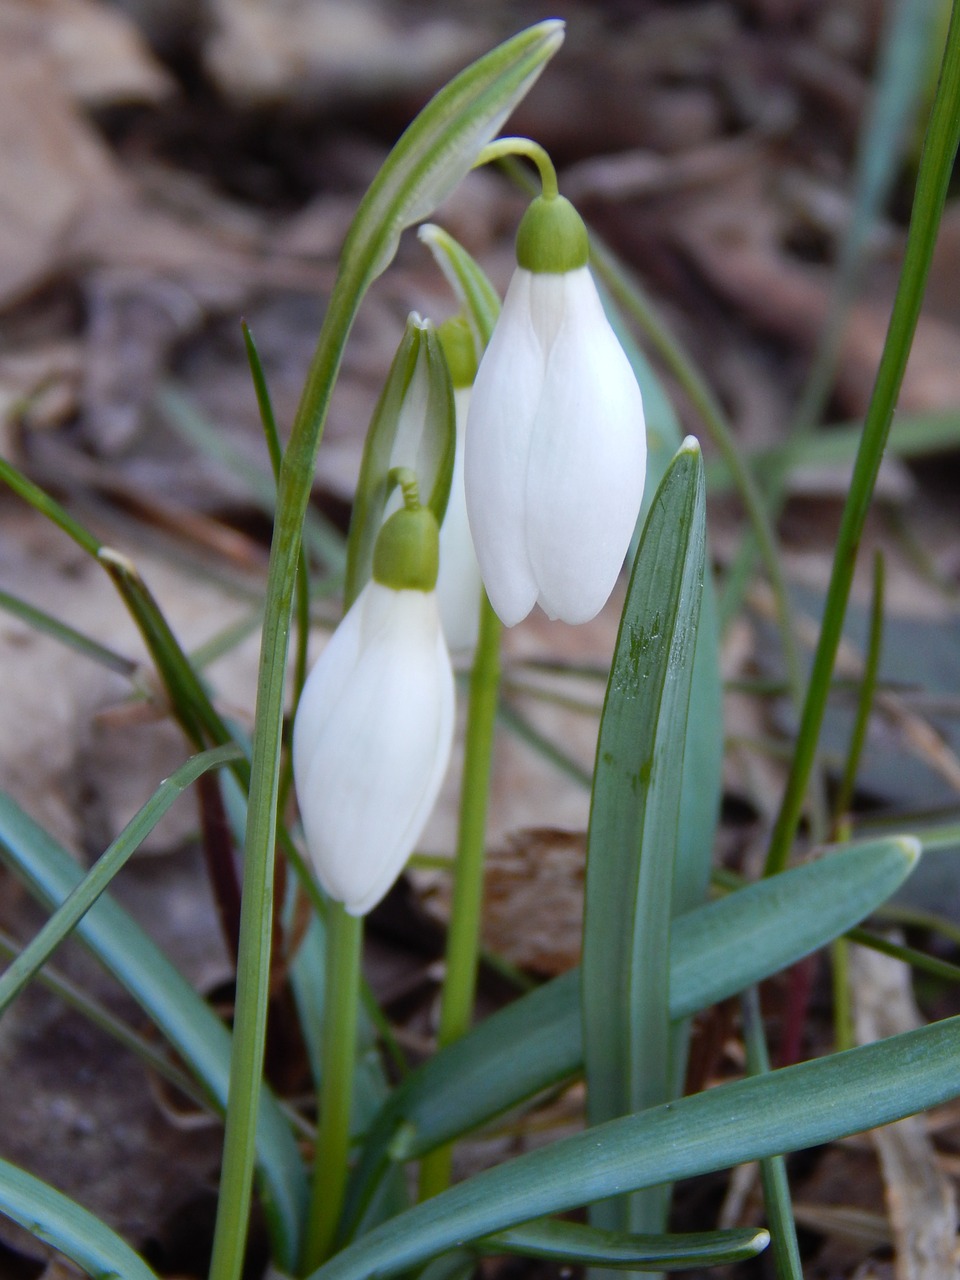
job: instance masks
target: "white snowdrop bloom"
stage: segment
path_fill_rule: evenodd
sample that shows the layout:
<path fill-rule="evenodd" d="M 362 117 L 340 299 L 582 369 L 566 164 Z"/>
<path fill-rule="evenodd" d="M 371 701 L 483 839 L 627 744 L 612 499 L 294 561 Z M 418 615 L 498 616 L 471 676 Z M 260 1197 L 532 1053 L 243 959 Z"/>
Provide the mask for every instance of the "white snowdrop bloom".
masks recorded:
<path fill-rule="evenodd" d="M 451 653 L 464 653 L 475 649 L 477 643 L 483 586 L 467 515 L 464 481 L 464 457 L 465 427 L 471 394 L 469 386 L 454 390 L 456 413 L 457 440 L 450 494 L 446 513 L 440 531 L 440 560 L 437 587 L 437 596 L 444 633 Z"/>
<path fill-rule="evenodd" d="M 465 477 L 467 508 L 482 577 L 493 608 L 507 626 L 517 624 L 538 602 L 549 617 L 572 623 L 586 622 L 599 612 L 616 583 L 638 517 L 645 478 L 646 440 L 641 394 L 633 370 L 608 321 L 587 264 L 586 232 L 574 208 L 561 197 L 540 198 L 531 205 L 517 235 L 518 265 L 475 381 L 466 436 Z"/>
<path fill-rule="evenodd" d="M 364 915 L 382 899 L 402 871 L 433 809 L 449 760 L 454 724 L 454 689 L 452 672 L 431 577 L 383 568 L 383 537 L 411 512 L 405 508 L 386 522 L 378 540 L 373 579 L 367 584 L 334 633 L 309 676 L 302 693 L 293 732 L 294 777 L 309 858 L 323 889 L 354 915 Z M 417 510 L 432 526 L 432 579 L 436 578 L 436 523 L 428 509 Z M 409 553 L 409 541 L 400 550 L 400 563 Z"/>

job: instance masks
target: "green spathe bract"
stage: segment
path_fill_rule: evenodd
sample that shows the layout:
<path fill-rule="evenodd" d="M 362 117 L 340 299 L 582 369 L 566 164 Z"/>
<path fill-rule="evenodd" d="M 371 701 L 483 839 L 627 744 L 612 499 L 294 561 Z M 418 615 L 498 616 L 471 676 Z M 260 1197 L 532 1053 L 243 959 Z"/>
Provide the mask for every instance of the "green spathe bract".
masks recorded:
<path fill-rule="evenodd" d="M 589 259 L 589 239 L 583 220 L 569 200 L 561 196 L 551 197 L 539 196 L 531 203 L 520 223 L 516 239 L 516 254 L 518 266 L 534 273 L 561 274 L 585 267 Z"/>
<path fill-rule="evenodd" d="M 374 551 L 373 577 L 375 581 L 396 591 L 405 590 L 433 591 L 436 585 L 439 566 L 439 532 L 436 520 L 429 508 L 417 506 L 413 508 L 404 507 L 390 516 L 381 529 Z"/>

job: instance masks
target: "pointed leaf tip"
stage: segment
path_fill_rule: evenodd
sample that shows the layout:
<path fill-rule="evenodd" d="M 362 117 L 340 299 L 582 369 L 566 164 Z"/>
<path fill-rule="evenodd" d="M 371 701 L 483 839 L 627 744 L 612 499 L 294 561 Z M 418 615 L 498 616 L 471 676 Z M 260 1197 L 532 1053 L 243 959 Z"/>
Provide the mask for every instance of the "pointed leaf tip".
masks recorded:
<path fill-rule="evenodd" d="M 921 857 L 923 850 L 922 842 L 914 836 L 905 835 L 895 839 L 894 843 L 899 846 L 908 865 L 912 870 Z"/>

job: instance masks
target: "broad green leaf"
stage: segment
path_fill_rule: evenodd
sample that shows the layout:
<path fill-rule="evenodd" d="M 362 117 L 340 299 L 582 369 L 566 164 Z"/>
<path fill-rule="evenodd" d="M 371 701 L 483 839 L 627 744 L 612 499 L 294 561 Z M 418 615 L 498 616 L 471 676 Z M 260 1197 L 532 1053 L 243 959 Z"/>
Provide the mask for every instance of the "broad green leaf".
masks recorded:
<path fill-rule="evenodd" d="M 222 1109 L 226 1105 L 231 1043 L 231 1034 L 137 924 L 106 894 L 76 926 L 76 933 L 154 1022 Z M 257 1139 L 264 1205 L 281 1265 L 292 1266 L 297 1254 L 298 1238 L 306 1188 L 305 1178 L 293 1132 L 272 1095 L 263 1088 Z M 0 792 L 0 856 L 40 901 L 52 908 L 58 908 L 83 879 L 82 868 L 8 796 Z"/>
<path fill-rule="evenodd" d="M 48 1184 L 5 1161 L 0 1160 L 0 1213 L 17 1223 L 38 1240 L 59 1251 L 91 1276 L 101 1280 L 120 1277 L 124 1280 L 157 1280 L 156 1274 L 132 1248 L 96 1216 Z"/>
<path fill-rule="evenodd" d="M 566 1265 L 597 1266 L 641 1270 L 680 1269 L 727 1264 L 748 1259 L 762 1252 L 771 1238 L 766 1230 L 749 1228 L 685 1234 L 624 1234 L 557 1219 L 544 1219 L 480 1239 L 474 1246 L 484 1253 L 507 1253 L 550 1260 Z"/>
<path fill-rule="evenodd" d="M 915 840 L 892 838 L 838 849 L 816 861 L 746 887 L 676 918 L 671 934 L 670 1015 L 678 1020 L 736 993 L 826 944 L 862 919 L 894 893 L 916 864 L 919 850 Z M 352 1223 L 389 1159 L 415 1158 L 479 1126 L 546 1089 L 571 1078 L 582 1068 L 582 1037 L 579 1004 L 579 971 L 573 970 L 503 1008 L 409 1076 L 389 1100 L 370 1133 L 351 1189 L 347 1218 Z"/>
<path fill-rule="evenodd" d="M 714 838 L 720 810 L 724 732 L 716 596 L 712 575 L 706 572 L 696 645 L 691 703 L 695 711 L 688 725 L 682 775 L 678 844 L 674 878 L 674 909 L 677 913 L 692 909 L 703 901 L 709 877 Z M 603 303 L 632 365 L 643 395 L 648 441 L 647 488 L 640 521 L 645 519 L 653 496 L 681 440 L 679 421 L 661 382 L 626 327 L 614 303 L 605 294 Z M 678 1055 L 678 1076 L 683 1076 L 683 1054 Z M 611 259 L 606 269 L 615 274 L 619 266 Z"/>
<path fill-rule="evenodd" d="M 382 524 L 388 498 L 388 473 L 395 467 L 406 467 L 416 472 L 422 505 L 429 506 L 441 525 L 450 491 L 456 439 L 454 400 L 448 367 L 434 325 L 411 314 L 367 432 L 352 511 L 347 554 L 346 602 L 352 603 L 370 576 L 376 539 Z"/>
<path fill-rule="evenodd" d="M 193 757 L 162 783 L 156 792 L 139 811 L 0 978 L 0 1017 L 14 997 L 35 975 L 65 938 L 108 887 L 110 883 L 178 797 L 206 771 L 242 757 L 240 747 L 230 746 L 215 749 Z"/>
<path fill-rule="evenodd" d="M 482 353 L 489 341 L 501 308 L 499 295 L 484 271 L 468 252 L 442 228 L 433 224 L 423 224 L 418 231 L 418 238 L 427 246 L 470 322 L 478 351 Z"/>
<path fill-rule="evenodd" d="M 671 1096 L 670 937 L 682 767 L 695 644 L 704 574 L 705 502 L 702 463 L 698 446 L 692 439 L 682 446 L 657 491 L 643 532 L 623 612 L 600 725 L 588 835 L 583 952 L 581 971 L 588 1118 L 592 1125 L 666 1101 Z M 662 1230 L 667 1205 L 662 1193 L 631 1202 L 611 1201 L 595 1208 L 593 1222 L 609 1229 Z"/>
<path fill-rule="evenodd" d="M 585 1131 L 478 1174 L 356 1240 L 312 1275 L 317 1280 L 356 1280 L 399 1273 L 445 1251 L 545 1215 L 559 1213 L 609 1197 L 836 1140 L 940 1104 L 960 1095 L 960 1016 L 856 1049 L 710 1089 Z"/>

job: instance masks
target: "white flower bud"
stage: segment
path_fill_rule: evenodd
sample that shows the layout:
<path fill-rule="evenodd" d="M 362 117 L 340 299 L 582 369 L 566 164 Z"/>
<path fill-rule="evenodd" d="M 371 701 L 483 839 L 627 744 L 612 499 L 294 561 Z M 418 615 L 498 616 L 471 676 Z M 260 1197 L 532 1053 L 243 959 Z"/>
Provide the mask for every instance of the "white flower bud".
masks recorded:
<path fill-rule="evenodd" d="M 448 764 L 454 723 L 453 677 L 433 591 L 393 588 L 371 579 L 335 631 L 306 682 L 297 713 L 293 737 L 294 776 L 309 858 L 322 887 L 352 915 L 364 915 L 383 898 L 403 869 L 432 811 Z"/>
<path fill-rule="evenodd" d="M 646 442 L 641 395 L 633 370 L 608 321 L 588 266 L 561 271 L 517 269 L 475 381 L 466 436 L 465 477 L 467 510 L 482 577 L 493 608 L 506 625 L 516 625 L 538 602 L 549 617 L 582 624 L 597 614 L 615 586 L 638 516 L 645 478 Z"/>

